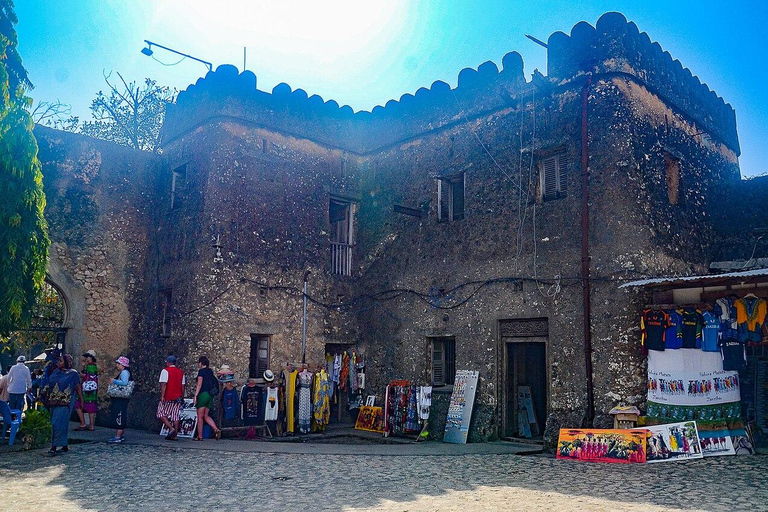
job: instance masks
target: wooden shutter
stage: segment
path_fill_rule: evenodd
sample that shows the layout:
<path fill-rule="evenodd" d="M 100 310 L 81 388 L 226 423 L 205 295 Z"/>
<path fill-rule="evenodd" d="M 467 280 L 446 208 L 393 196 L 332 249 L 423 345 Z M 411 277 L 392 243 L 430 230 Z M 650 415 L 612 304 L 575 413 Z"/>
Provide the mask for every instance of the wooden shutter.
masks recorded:
<path fill-rule="evenodd" d="M 565 154 L 562 154 L 557 157 L 558 163 L 558 197 L 565 197 L 567 194 L 567 172 L 568 162 L 567 158 Z"/>
<path fill-rule="evenodd" d="M 557 176 L 557 158 L 553 156 L 544 159 L 542 163 L 542 191 L 544 200 L 557 198 L 558 183 Z"/>
<path fill-rule="evenodd" d="M 441 386 L 445 384 L 445 359 L 444 344 L 442 340 L 433 340 L 432 345 L 432 385 L 437 386 Z"/>

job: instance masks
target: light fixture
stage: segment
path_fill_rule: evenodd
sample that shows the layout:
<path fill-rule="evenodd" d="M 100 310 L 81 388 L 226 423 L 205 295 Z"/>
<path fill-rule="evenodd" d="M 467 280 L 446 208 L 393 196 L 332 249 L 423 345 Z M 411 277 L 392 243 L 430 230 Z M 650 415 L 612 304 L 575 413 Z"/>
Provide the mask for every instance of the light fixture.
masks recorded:
<path fill-rule="evenodd" d="M 151 45 L 150 45 L 147 47 L 142 49 L 141 52 L 143 54 L 147 56 L 152 56 L 153 54 L 153 50 L 151 49 Z"/>
<path fill-rule="evenodd" d="M 189 59 L 199 62 L 203 64 L 207 67 L 209 71 L 212 71 L 212 63 L 203 60 L 162 45 L 152 42 L 148 40 L 144 40 L 148 47 L 142 49 L 141 53 L 147 56 L 153 56 L 153 52 L 152 47 L 155 46 L 162 49 Z"/>

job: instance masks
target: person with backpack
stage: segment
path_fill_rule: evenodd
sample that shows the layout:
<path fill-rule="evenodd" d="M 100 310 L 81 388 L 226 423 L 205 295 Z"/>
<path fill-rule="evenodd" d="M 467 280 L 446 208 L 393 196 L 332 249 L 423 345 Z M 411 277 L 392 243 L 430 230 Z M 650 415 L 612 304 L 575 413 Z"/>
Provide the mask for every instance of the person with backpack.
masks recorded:
<path fill-rule="evenodd" d="M 110 416 L 112 424 L 115 426 L 116 430 L 115 436 L 109 439 L 106 443 L 115 444 L 124 442 L 124 435 L 127 424 L 127 410 L 130 397 L 130 393 L 121 393 L 129 396 L 110 396 Z M 113 385 L 123 389 L 127 389 L 131 381 L 131 377 L 129 368 L 130 362 L 126 356 L 121 356 L 116 359 L 115 364 L 118 375 L 109 381 L 108 385 Z"/>
<path fill-rule="evenodd" d="M 208 415 L 213 402 L 213 398 L 218 396 L 219 392 L 219 388 L 218 381 L 209 365 L 210 365 L 209 359 L 204 355 L 199 357 L 198 365 L 199 369 L 197 377 L 197 384 L 194 398 L 194 402 L 197 412 L 197 434 L 194 440 L 203 441 L 203 427 L 206 422 L 213 429 L 215 438 L 220 439 L 221 435 L 221 431 L 217 426 L 214 420 Z"/>

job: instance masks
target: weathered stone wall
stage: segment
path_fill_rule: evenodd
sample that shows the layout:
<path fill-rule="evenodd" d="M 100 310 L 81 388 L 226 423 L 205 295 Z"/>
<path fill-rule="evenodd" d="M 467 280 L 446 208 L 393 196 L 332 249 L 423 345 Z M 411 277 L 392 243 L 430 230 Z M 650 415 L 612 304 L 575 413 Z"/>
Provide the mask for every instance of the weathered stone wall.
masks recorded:
<path fill-rule="evenodd" d="M 152 191 L 157 155 L 140 152 L 82 136 L 37 126 L 35 130 L 43 172 L 47 203 L 45 214 L 48 221 L 52 246 L 50 251 L 49 280 L 63 292 L 67 307 L 67 349 L 79 362 L 79 355 L 90 348 L 96 350 L 98 364 L 105 376 L 113 372 L 115 358 L 123 353 L 134 359 L 139 355 L 135 342 L 142 337 L 146 315 L 144 302 L 148 249 L 151 235 L 154 198 Z"/>

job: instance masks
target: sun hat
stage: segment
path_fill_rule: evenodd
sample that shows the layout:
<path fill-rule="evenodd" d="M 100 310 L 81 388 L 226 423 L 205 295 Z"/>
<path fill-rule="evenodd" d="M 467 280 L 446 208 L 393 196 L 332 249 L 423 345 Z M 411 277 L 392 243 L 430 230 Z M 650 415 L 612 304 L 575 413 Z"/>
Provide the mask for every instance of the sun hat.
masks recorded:
<path fill-rule="evenodd" d="M 87 355 L 93 357 L 95 360 L 96 356 L 96 352 L 92 349 L 88 350 L 83 354 L 83 356 Z"/>
<path fill-rule="evenodd" d="M 115 362 L 120 364 L 125 367 L 128 368 L 130 363 L 129 358 L 128 358 L 124 356 L 121 356 L 117 358 Z"/>
<path fill-rule="evenodd" d="M 225 383 L 230 382 L 234 382 L 234 375 L 230 373 L 231 374 L 220 374 L 218 378 L 220 382 Z"/>
<path fill-rule="evenodd" d="M 18 356 L 16 361 L 22 363 L 26 361 L 26 357 L 23 355 L 19 355 L 21 356 Z"/>
<path fill-rule="evenodd" d="M 268 369 L 264 372 L 263 377 L 263 379 L 267 382 L 272 382 L 274 379 L 274 375 L 272 371 Z"/>

